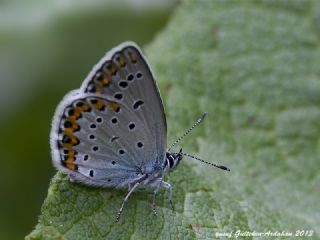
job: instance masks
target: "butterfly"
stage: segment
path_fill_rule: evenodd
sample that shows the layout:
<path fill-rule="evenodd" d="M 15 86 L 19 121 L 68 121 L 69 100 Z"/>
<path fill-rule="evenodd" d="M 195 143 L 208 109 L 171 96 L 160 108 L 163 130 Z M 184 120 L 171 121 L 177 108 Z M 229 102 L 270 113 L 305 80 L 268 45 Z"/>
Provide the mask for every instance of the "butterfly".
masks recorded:
<path fill-rule="evenodd" d="M 161 187 L 168 190 L 170 203 L 172 204 L 172 186 L 163 180 L 165 173 L 176 168 L 184 155 L 225 170 L 229 170 L 227 167 L 210 163 L 180 151 L 172 153 L 171 148 L 176 144 L 204 119 L 206 113 L 189 129 L 167 149 L 167 129 L 166 118 L 162 101 L 154 76 L 148 63 L 139 47 L 133 42 L 125 42 L 111 50 L 97 63 L 84 81 L 79 89 L 72 91 L 66 95 L 57 107 L 53 120 L 50 141 L 53 163 L 57 169 L 67 174 L 71 181 L 81 183 L 85 185 L 106 188 L 128 188 L 128 192 L 124 199 L 116 216 L 117 221 L 120 217 L 125 203 L 133 192 L 140 186 L 150 186 L 153 190 L 153 210 L 156 215 L 155 204 L 156 195 Z"/>

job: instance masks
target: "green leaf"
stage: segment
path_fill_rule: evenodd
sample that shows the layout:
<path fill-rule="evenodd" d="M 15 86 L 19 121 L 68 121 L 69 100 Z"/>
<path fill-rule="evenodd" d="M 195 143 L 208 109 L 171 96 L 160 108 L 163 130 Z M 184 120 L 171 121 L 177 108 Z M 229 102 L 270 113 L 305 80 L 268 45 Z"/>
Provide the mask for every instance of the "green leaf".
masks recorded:
<path fill-rule="evenodd" d="M 146 52 L 157 77 L 166 106 L 169 130 L 169 143 L 186 129 L 205 111 L 210 112 L 205 120 L 182 144 L 184 150 L 207 160 L 230 166 L 231 172 L 221 171 L 201 164 L 193 160 L 185 158 L 176 171 L 166 178 L 174 187 L 175 212 L 171 210 L 164 191 L 158 197 L 158 217 L 154 217 L 150 207 L 152 195 L 144 191 L 134 193 L 126 205 L 120 222 L 115 222 L 116 213 L 126 192 L 107 189 L 95 189 L 72 183 L 62 174 L 58 174 L 53 178 L 37 227 L 26 239 L 193 239 L 214 239 L 217 233 L 242 231 L 257 232 L 287 232 L 295 235 L 298 230 L 313 231 L 312 239 L 319 239 L 320 227 L 320 177 L 319 173 L 320 165 L 320 68 L 319 33 L 320 5 L 318 1 L 286 0 L 262 1 L 196 1 L 186 0 L 179 6 L 166 29 L 147 47 Z"/>

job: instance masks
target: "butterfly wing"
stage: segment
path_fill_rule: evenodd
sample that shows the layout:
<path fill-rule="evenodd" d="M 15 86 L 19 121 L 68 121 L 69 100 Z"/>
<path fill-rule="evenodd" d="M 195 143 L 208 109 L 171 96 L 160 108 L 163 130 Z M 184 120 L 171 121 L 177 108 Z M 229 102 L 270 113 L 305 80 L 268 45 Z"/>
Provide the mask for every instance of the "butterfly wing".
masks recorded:
<path fill-rule="evenodd" d="M 160 95 L 150 68 L 139 48 L 133 43 L 127 42 L 113 49 L 102 58 L 89 74 L 79 90 L 73 91 L 65 97 L 56 111 L 51 134 L 51 145 L 54 165 L 59 169 L 70 174 L 73 179 L 91 185 L 109 187 L 124 186 L 138 178 L 142 169 L 159 169 L 164 161 L 166 144 L 166 123 L 164 111 Z"/>

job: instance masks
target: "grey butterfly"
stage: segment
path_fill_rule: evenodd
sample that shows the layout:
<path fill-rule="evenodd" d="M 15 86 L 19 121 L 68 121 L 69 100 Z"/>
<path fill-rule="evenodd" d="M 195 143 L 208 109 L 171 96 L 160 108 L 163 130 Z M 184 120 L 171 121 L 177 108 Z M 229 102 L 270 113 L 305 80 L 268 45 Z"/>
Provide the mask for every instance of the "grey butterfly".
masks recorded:
<path fill-rule="evenodd" d="M 155 213 L 155 197 L 161 186 L 169 191 L 169 199 L 172 204 L 172 188 L 170 184 L 164 181 L 164 173 L 177 167 L 184 155 L 225 170 L 230 170 L 223 166 L 207 162 L 182 152 L 171 152 L 171 148 L 175 145 L 196 126 L 204 119 L 205 114 L 181 137 L 177 139 L 171 147 L 167 150 L 166 137 L 167 133 L 166 119 L 160 94 L 150 67 L 138 46 L 132 42 L 124 42 L 107 53 L 93 68 L 78 90 L 74 90 L 67 94 L 58 106 L 53 120 L 50 141 L 54 166 L 59 170 L 69 175 L 70 180 L 91 186 L 110 188 L 128 188 L 128 192 L 121 205 L 116 218 L 118 221 L 125 203 L 133 191 L 140 186 L 148 186 L 154 189 L 153 202 L 153 209 Z"/>

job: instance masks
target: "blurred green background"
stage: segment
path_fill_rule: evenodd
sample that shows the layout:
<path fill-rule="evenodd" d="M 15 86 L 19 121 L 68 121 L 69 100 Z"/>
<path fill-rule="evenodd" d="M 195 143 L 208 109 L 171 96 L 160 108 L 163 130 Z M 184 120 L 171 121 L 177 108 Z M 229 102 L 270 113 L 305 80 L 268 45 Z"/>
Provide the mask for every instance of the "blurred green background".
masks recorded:
<path fill-rule="evenodd" d="M 21 239 L 36 225 L 37 217 L 40 213 L 40 207 L 46 196 L 50 179 L 56 171 L 52 166 L 49 145 L 49 135 L 51 122 L 55 108 L 58 103 L 67 92 L 78 87 L 96 62 L 102 57 L 107 50 L 125 40 L 132 40 L 143 46 L 152 40 L 156 33 L 164 27 L 177 2 L 169 0 L 148 1 L 144 0 L 110 1 L 79 1 L 75 0 L 45 1 L 27 0 L 29 1 L 0 1 L 0 8 L 0 139 L 1 161 L 0 188 L 1 192 L 0 203 L 0 239 Z"/>

